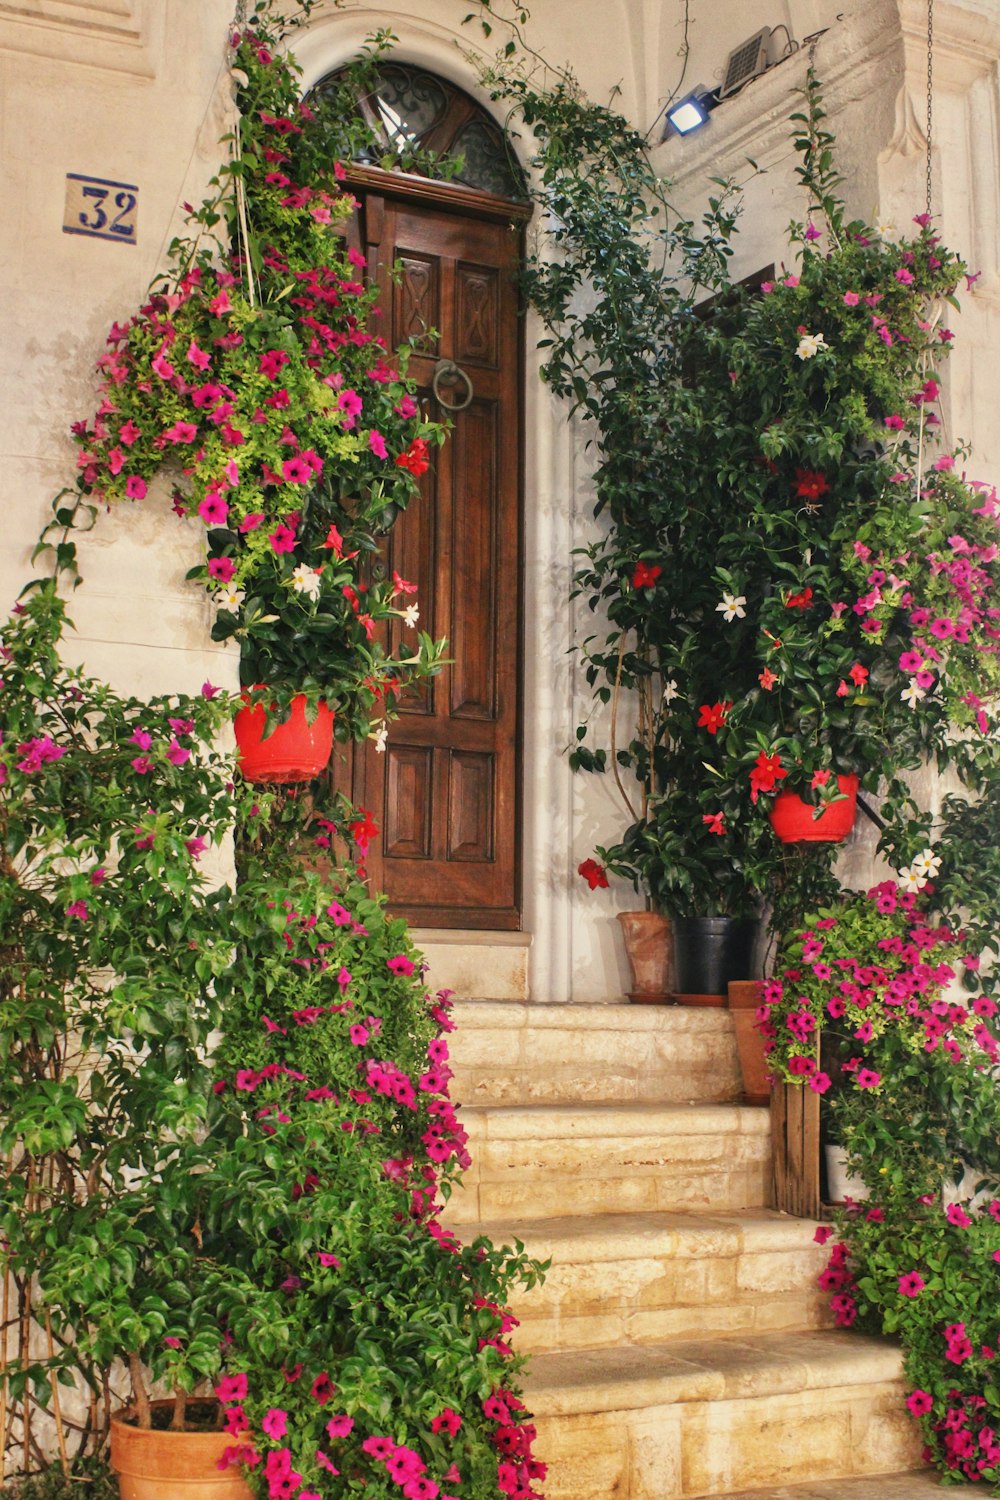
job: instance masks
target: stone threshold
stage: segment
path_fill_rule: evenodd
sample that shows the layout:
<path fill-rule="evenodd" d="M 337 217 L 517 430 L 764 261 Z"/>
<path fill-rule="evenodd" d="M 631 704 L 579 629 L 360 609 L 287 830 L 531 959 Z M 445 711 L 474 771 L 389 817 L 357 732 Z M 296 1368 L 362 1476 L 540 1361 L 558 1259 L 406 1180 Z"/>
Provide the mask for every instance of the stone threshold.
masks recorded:
<path fill-rule="evenodd" d="M 977 1484 L 943 1485 L 934 1470 L 925 1470 L 838 1480 L 742 1491 L 725 1495 L 703 1496 L 700 1500 L 942 1500 L 963 1494 L 983 1496 L 984 1486 Z"/>
<path fill-rule="evenodd" d="M 446 988 L 461 996 L 474 995 L 490 1000 L 507 1001 L 526 1001 L 529 994 L 529 955 L 532 938 L 531 933 L 483 930 L 415 928 L 410 934 L 416 946 L 423 954 L 427 964 L 427 983 L 432 989 Z"/>

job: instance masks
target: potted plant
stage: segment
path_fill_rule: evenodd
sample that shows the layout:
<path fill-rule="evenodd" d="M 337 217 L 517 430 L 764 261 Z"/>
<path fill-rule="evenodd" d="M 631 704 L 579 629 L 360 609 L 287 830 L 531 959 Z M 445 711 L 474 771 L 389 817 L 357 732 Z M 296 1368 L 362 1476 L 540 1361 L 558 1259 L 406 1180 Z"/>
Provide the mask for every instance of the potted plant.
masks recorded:
<path fill-rule="evenodd" d="M 213 746 L 231 705 L 213 690 L 197 698 L 126 699 L 58 659 L 66 612 L 50 581 L 27 594 L 3 630 L 4 736 L 0 752 L 0 825 L 3 831 L 1 1037 L 5 1062 L 0 1101 L 5 1168 L 0 1233 L 5 1288 L 22 1309 L 21 1336 L 6 1373 L 20 1399 L 27 1457 L 31 1396 L 52 1405 L 61 1447 L 98 1440 L 118 1385 L 131 1380 L 137 1399 L 150 1378 L 183 1396 L 220 1365 L 216 1309 L 201 1295 L 194 1190 L 185 1154 L 207 1125 L 211 1095 L 210 1039 L 223 1015 L 215 984 L 232 959 L 227 890 L 206 880 L 200 871 L 231 826 L 238 799 L 230 761 Z M 78 1380 L 92 1393 L 91 1411 L 74 1433 L 60 1413 L 59 1382 Z"/>
<path fill-rule="evenodd" d="M 0 1044 L 8 1064 L 0 1107 L 6 1163 L 0 1265 L 23 1310 L 21 1344 L 6 1366 L 31 1454 L 31 1410 L 51 1400 L 65 1469 L 74 1447 L 99 1445 L 109 1424 L 124 1500 L 163 1490 L 183 1471 L 176 1444 L 209 1442 L 207 1464 L 191 1479 L 200 1494 L 298 1491 L 307 1500 L 339 1470 L 374 1496 L 405 1488 L 443 1497 L 452 1484 L 531 1497 L 545 1468 L 532 1457 L 533 1429 L 518 1395 L 506 1291 L 541 1268 L 482 1239 L 465 1248 L 441 1223 L 444 1200 L 469 1157 L 448 1091 L 448 995 L 425 995 L 417 954 L 350 866 L 317 874 L 315 845 L 361 844 L 358 814 L 285 791 L 253 792 L 213 742 L 235 704 L 209 684 L 195 699 L 128 700 L 58 661 L 64 609 L 50 581 L 31 585 L 3 637 L 5 730 L 0 752 L 4 908 Z M 303 691 L 309 708 L 336 707 L 339 734 L 362 735 L 388 714 L 398 684 L 434 667 L 438 647 L 392 654 L 378 640 L 378 625 L 416 626 L 410 584 L 371 563 L 378 538 L 414 489 L 441 429 L 421 423 L 403 374 L 363 326 L 368 299 L 336 238 L 323 229 L 349 210 L 315 174 L 335 159 L 295 90 L 295 63 L 277 59 L 262 0 L 253 26 L 233 37 L 248 128 L 223 178 L 256 198 L 206 203 L 193 219 L 209 231 L 223 212 L 251 224 L 232 259 L 176 245 L 174 272 L 126 329 L 112 329 L 105 395 L 93 424 L 81 424 L 81 474 L 40 543 L 58 574 L 76 571 L 72 527 L 102 500 L 141 499 L 170 450 L 182 451 L 176 507 L 206 525 L 207 562 L 194 573 L 217 594 L 216 639 L 240 638 L 243 677 L 274 719 Z M 236 886 L 199 880 L 199 857 L 240 827 Z M 91 1399 L 83 1421 L 60 1414 L 58 1381 L 78 1383 Z M 167 1476 L 145 1456 L 166 1441 Z M 323 658 L 324 678 L 293 677 Z"/>
<path fill-rule="evenodd" d="M 613 715 L 610 753 L 579 726 L 573 766 L 637 782 L 624 843 L 649 838 L 653 810 L 676 792 L 690 804 L 689 844 L 697 846 L 699 818 L 725 829 L 719 844 L 770 898 L 772 925 L 779 933 L 836 885 L 832 867 L 857 794 L 874 821 L 898 830 L 915 812 L 905 775 L 931 757 L 976 777 L 986 764 L 997 687 L 995 514 L 991 493 L 961 478 L 962 454 L 937 448 L 939 368 L 952 338 L 945 317 L 965 268 L 920 214 L 906 239 L 846 218 L 818 84 L 811 74 L 792 130 L 808 212 L 791 230 L 788 264 L 748 285 L 734 285 L 728 269 L 740 206 L 731 188 L 711 199 L 701 226 L 677 223 L 642 142 L 621 118 L 590 104 L 566 77 L 545 92 L 497 65 L 488 75 L 493 89 L 521 109 L 538 142 L 538 178 L 553 211 L 559 255 L 529 263 L 528 290 L 547 325 L 546 380 L 595 424 L 598 537 L 582 550 L 575 591 L 594 613 L 595 631 L 581 644 L 589 682 Z M 790 834 L 784 819 L 794 797 L 805 820 Z M 635 732 L 620 734 L 627 700 L 636 704 Z M 609 223 L 620 247 L 610 262 L 604 251 Z M 630 286 L 628 317 L 622 311 L 621 285 Z M 585 283 L 591 289 L 585 304 L 571 290 Z"/>
<path fill-rule="evenodd" d="M 645 819 L 630 826 L 619 844 L 597 849 L 605 870 L 632 881 L 635 888 L 647 891 L 656 912 L 671 925 L 675 991 L 681 1002 L 723 1005 L 729 979 L 750 977 L 753 946 L 759 924 L 759 904 L 750 857 L 745 865 L 733 856 L 732 844 L 725 846 L 725 811 L 698 814 L 696 801 L 677 785 L 661 797 L 649 800 Z"/>
<path fill-rule="evenodd" d="M 4 633 L 5 738 L 0 749 L 0 811 L 4 832 L 1 1044 L 7 1061 L 0 1100 L 6 1166 L 0 1228 L 4 1277 L 48 1343 L 45 1357 L 27 1333 L 6 1372 L 24 1405 L 78 1378 L 93 1398 L 82 1427 L 60 1418 L 63 1447 L 98 1441 L 109 1418 L 124 1500 L 163 1492 L 148 1446 L 165 1456 L 171 1478 L 188 1471 L 176 1449 L 207 1448 L 187 1477 L 204 1493 L 248 1494 L 242 1474 L 260 1465 L 271 1486 L 295 1472 L 316 1489 L 335 1466 L 389 1492 L 397 1470 L 446 1494 L 450 1478 L 511 1479 L 526 1497 L 543 1470 L 531 1456 L 532 1428 L 519 1401 L 506 1302 L 510 1286 L 539 1274 L 533 1262 L 481 1239 L 464 1248 L 440 1222 L 446 1196 L 469 1157 L 448 1091 L 448 996 L 427 996 L 405 930 L 346 866 L 327 879 L 305 867 L 301 840 L 330 837 L 331 817 L 306 830 L 301 799 L 250 791 L 211 743 L 229 707 L 223 694 L 149 701 L 125 699 L 57 659 L 65 611 L 50 582 L 32 590 Z M 198 864 L 243 808 L 246 824 L 235 889 L 201 881 Z"/>
<path fill-rule="evenodd" d="M 369 327 L 377 292 L 364 281 L 364 259 L 342 233 L 354 206 L 338 157 L 349 131 L 332 98 L 301 102 L 295 60 L 279 53 L 279 31 L 264 8 L 230 40 L 241 127 L 212 197 L 190 214 L 191 236 L 173 241 L 168 264 L 138 314 L 113 327 L 98 365 L 103 387 L 96 416 L 73 427 L 80 443 L 77 485 L 57 498 L 55 526 L 64 532 L 81 509 L 141 502 L 158 476 L 170 480 L 176 513 L 204 527 L 205 559 L 189 575 L 209 592 L 215 611 L 213 640 L 238 640 L 247 698 L 235 725 L 245 774 L 261 780 L 302 780 L 316 774 L 333 738 L 380 737 L 401 687 L 436 669 L 443 648 L 417 629 L 419 609 L 411 582 L 385 573 L 378 559 L 379 543 L 418 489 L 445 428 L 423 419 L 406 375 L 408 346 L 391 352 Z M 287 752 L 281 743 L 293 735 L 308 742 Z"/>

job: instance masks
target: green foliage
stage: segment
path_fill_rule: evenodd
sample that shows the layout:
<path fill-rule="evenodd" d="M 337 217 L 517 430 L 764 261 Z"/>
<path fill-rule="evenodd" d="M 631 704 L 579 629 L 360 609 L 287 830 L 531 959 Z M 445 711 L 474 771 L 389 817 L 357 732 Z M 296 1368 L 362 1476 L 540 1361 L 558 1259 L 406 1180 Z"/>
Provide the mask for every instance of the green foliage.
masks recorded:
<path fill-rule="evenodd" d="M 837 794 L 837 774 L 859 773 L 865 806 L 883 829 L 883 847 L 908 860 L 927 838 L 905 775 L 931 758 L 977 786 L 996 764 L 991 718 L 1000 680 L 992 615 L 997 599 L 996 500 L 956 476 L 956 454 L 933 455 L 937 365 L 953 337 L 942 321 L 964 267 L 920 215 L 913 239 L 898 241 L 846 217 L 819 88 L 812 74 L 792 123 L 798 175 L 811 198 L 808 219 L 789 228 L 794 267 L 752 286 L 733 283 L 730 268 L 741 203 L 731 184 L 716 183 L 700 225 L 676 216 L 637 131 L 612 111 L 589 103 L 568 73 L 539 84 L 520 58 L 485 70 L 485 81 L 520 114 L 537 144 L 533 178 L 547 214 L 547 244 L 527 263 L 526 292 L 546 323 L 544 378 L 581 419 L 595 449 L 598 537 L 582 552 L 574 590 L 603 625 L 582 642 L 588 680 L 602 704 L 628 690 L 639 699 L 638 732 L 606 750 L 580 725 L 570 761 L 576 769 L 622 776 L 631 818 L 620 840 L 597 853 L 668 913 L 752 909 L 766 893 L 779 931 L 813 900 L 833 895 L 835 846 L 793 857 L 773 839 L 767 815 L 775 794 L 791 789 L 821 809 Z"/>
<path fill-rule="evenodd" d="M 363 738 L 383 726 L 400 687 L 438 670 L 444 645 L 406 632 L 419 613 L 403 579 L 387 576 L 378 552 L 396 518 L 415 495 L 445 427 L 422 420 L 407 371 L 410 344 L 391 354 L 371 327 L 378 289 L 362 281 L 364 258 L 343 233 L 356 201 L 343 187 L 344 166 L 367 133 L 355 102 L 389 44 L 388 32 L 373 40 L 342 81 L 300 100 L 300 68 L 281 52 L 281 20 L 266 6 L 230 40 L 240 120 L 210 198 L 189 214 L 190 234 L 171 243 L 169 261 L 137 315 L 113 327 L 101 359 L 102 400 L 96 416 L 73 427 L 81 443 L 77 490 L 61 493 L 43 543 L 57 572 L 75 572 L 74 525 L 92 522 L 95 506 L 143 500 L 154 477 L 169 475 L 177 514 L 196 518 L 205 526 L 206 558 L 188 576 L 210 591 L 215 609 L 212 639 L 239 641 L 243 683 L 268 685 L 267 712 L 286 717 L 291 696 L 304 692 L 311 706 L 323 700 L 335 711 L 339 738 Z"/>
<path fill-rule="evenodd" d="M 836 1212 L 840 1238 L 819 1281 L 829 1292 L 837 1323 L 855 1322 L 901 1339 L 912 1414 L 920 1419 L 932 1460 L 955 1477 L 1000 1483 L 1000 1397 L 993 1366 L 1000 1334 L 997 1300 L 1000 1254 L 1000 1123 L 998 1007 L 993 995 L 976 984 L 978 954 L 969 948 L 969 935 L 940 917 L 944 884 L 905 891 L 887 880 L 864 896 L 849 895 L 814 918 L 786 944 L 777 976 L 766 985 L 759 1020 L 777 1076 L 815 1088 L 834 1115 L 824 1134 L 841 1142 L 850 1169 L 867 1189 L 867 1198 Z M 970 994 L 959 999 L 955 984 L 961 963 Z"/>
<path fill-rule="evenodd" d="M 199 857 L 225 839 L 243 792 L 233 787 L 231 762 L 214 747 L 232 706 L 224 694 L 139 700 L 123 697 L 58 659 L 66 612 L 50 581 L 30 591 L 3 633 L 4 733 L 0 756 L 0 1058 L 0 1145 L 6 1164 L 0 1233 L 19 1294 L 26 1297 L 34 1274 L 39 1304 L 49 1310 L 58 1348 L 51 1359 L 37 1358 L 10 1378 L 15 1397 L 28 1381 L 47 1406 L 49 1371 L 66 1378 L 78 1367 L 98 1392 L 101 1370 L 120 1354 L 148 1349 L 155 1376 L 165 1372 L 161 1341 L 170 1283 L 186 1282 L 195 1258 L 191 1185 L 178 1148 L 205 1128 L 213 1080 L 207 1044 L 222 1015 L 215 983 L 231 962 L 233 947 L 225 916 L 229 892 L 212 886 L 199 875 Z M 201 1351 L 218 1338 L 192 1313 L 192 1333 Z"/>
<path fill-rule="evenodd" d="M 0 1487 L 0 1500 L 81 1500 L 81 1496 L 86 1500 L 118 1500 L 119 1492 L 117 1480 L 102 1460 L 82 1459 L 72 1465 L 70 1475 L 66 1476 L 56 1467 Z"/>
<path fill-rule="evenodd" d="M 541 1275 L 520 1246 L 462 1245 L 439 1219 L 469 1157 L 448 1090 L 448 995 L 428 996 L 404 923 L 389 917 L 349 865 L 323 875 L 308 867 L 351 823 L 311 813 L 308 799 L 245 787 L 212 742 L 234 706 L 224 695 L 131 701 L 58 661 L 65 612 L 50 581 L 31 590 L 3 636 L 5 731 L 0 753 L 2 947 L 0 951 L 0 1145 L 6 1160 L 0 1234 L 18 1295 L 53 1326 L 54 1354 L 9 1361 L 8 1394 L 49 1404 L 51 1376 L 71 1382 L 78 1372 L 97 1395 L 126 1365 L 141 1419 L 151 1388 L 194 1393 L 230 1372 L 249 1387 L 230 1419 L 235 1462 L 253 1443 L 266 1464 L 293 1464 L 316 1486 L 324 1482 L 318 1448 L 369 1474 L 370 1495 L 396 1493 L 383 1463 L 361 1446 L 377 1436 L 442 1476 L 457 1461 L 477 1497 L 495 1493 L 498 1462 L 510 1463 L 525 1496 L 544 1469 L 531 1459 L 532 1428 L 516 1403 L 518 1360 L 507 1342 L 509 1292 Z M 201 882 L 197 858 L 238 819 L 241 874 L 235 889 Z M 335 1410 L 353 1430 L 328 1443 L 326 1426 Z M 269 1411 L 284 1410 L 290 1435 L 272 1433 Z M 432 1424 L 447 1411 L 462 1418 L 454 1434 Z"/>

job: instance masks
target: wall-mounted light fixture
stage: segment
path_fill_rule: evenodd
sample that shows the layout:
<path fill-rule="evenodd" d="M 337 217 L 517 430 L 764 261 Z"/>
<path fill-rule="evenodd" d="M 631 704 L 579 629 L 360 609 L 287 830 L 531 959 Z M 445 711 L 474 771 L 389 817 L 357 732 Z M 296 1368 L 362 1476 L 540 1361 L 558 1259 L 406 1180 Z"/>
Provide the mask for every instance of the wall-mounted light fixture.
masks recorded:
<path fill-rule="evenodd" d="M 665 113 L 664 139 L 674 134 L 687 135 L 707 123 L 709 113 L 719 101 L 717 92 L 709 90 L 700 85 L 685 96 L 668 107 Z"/>

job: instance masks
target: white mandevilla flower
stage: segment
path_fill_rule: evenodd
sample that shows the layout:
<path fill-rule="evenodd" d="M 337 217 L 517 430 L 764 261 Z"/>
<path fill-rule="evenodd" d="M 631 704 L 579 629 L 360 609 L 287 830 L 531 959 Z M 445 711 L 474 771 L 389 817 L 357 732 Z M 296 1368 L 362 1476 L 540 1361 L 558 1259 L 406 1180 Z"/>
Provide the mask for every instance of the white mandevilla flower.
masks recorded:
<path fill-rule="evenodd" d="M 219 608 L 235 612 L 241 604 L 245 596 L 245 591 L 237 588 L 226 586 L 215 593 L 213 597 L 215 605 Z"/>
<path fill-rule="evenodd" d="M 679 694 L 678 686 L 675 679 L 669 679 L 664 685 L 662 696 L 662 702 L 667 705 L 674 700 Z"/>
<path fill-rule="evenodd" d="M 905 870 L 899 873 L 899 880 L 906 890 L 913 893 L 918 893 L 924 883 L 925 878 L 911 866 Z"/>
<path fill-rule="evenodd" d="M 797 356 L 804 361 L 812 358 L 821 350 L 830 349 L 821 332 L 814 334 L 802 334 L 796 349 Z"/>
<path fill-rule="evenodd" d="M 877 236 L 883 239 L 889 239 L 895 234 L 895 225 L 891 222 L 880 222 L 875 225 L 875 232 Z"/>
<path fill-rule="evenodd" d="M 915 871 L 922 874 L 925 880 L 935 878 L 941 867 L 942 862 L 941 857 L 937 856 L 931 848 L 925 848 L 912 862 L 910 868 Z"/>
<path fill-rule="evenodd" d="M 716 605 L 716 612 L 722 612 L 726 621 L 730 622 L 735 618 L 744 619 L 746 615 L 745 605 L 747 601 L 744 595 L 735 596 L 724 591 L 722 601 Z"/>
<path fill-rule="evenodd" d="M 903 690 L 900 695 L 903 701 L 907 702 L 911 710 L 915 710 L 918 703 L 926 697 L 926 690 L 921 687 L 915 678 L 911 678 L 908 687 Z"/>
<path fill-rule="evenodd" d="M 411 604 L 401 612 L 405 625 L 414 629 L 419 619 L 419 607 L 415 604 Z"/>
<path fill-rule="evenodd" d="M 292 576 L 292 586 L 298 592 L 303 593 L 314 599 L 318 596 L 321 586 L 321 573 L 303 564 L 293 570 Z"/>
<path fill-rule="evenodd" d="M 385 753 L 387 747 L 388 733 L 388 729 L 386 721 L 382 721 L 376 730 L 373 737 L 376 751 L 380 753 Z"/>

